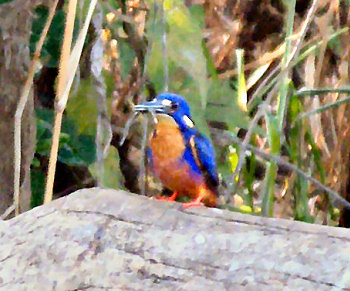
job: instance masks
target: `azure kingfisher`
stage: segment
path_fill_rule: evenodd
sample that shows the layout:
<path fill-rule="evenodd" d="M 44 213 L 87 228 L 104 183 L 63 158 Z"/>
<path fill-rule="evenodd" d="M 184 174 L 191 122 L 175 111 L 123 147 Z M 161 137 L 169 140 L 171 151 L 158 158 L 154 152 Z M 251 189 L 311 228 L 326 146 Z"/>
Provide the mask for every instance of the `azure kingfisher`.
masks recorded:
<path fill-rule="evenodd" d="M 180 195 L 187 196 L 193 200 L 183 204 L 183 208 L 205 205 L 212 207 L 217 206 L 218 190 L 219 181 L 216 168 L 215 155 L 211 142 L 202 134 L 197 130 L 194 123 L 191 118 L 190 107 L 184 98 L 179 95 L 171 93 L 161 93 L 154 100 L 136 105 L 134 111 L 144 113 L 148 112 L 155 116 L 155 127 L 149 141 L 149 156 L 151 168 L 153 172 L 166 188 L 170 189 L 174 193 L 169 197 L 157 197 L 162 200 L 174 201 Z"/>

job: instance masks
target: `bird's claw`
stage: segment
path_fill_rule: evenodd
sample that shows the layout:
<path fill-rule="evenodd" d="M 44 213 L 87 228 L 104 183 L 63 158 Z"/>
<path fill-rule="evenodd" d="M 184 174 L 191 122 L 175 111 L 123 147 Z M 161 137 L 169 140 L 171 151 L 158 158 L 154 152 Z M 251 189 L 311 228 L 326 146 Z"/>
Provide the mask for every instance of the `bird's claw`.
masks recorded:
<path fill-rule="evenodd" d="M 191 201 L 186 203 L 181 204 L 180 209 L 180 210 L 184 210 L 188 208 L 195 207 L 200 207 L 204 206 L 204 203 L 200 202 L 201 201 L 193 200 L 195 201 Z"/>
<path fill-rule="evenodd" d="M 157 196 L 156 199 L 162 201 L 170 201 L 174 202 L 176 199 L 178 195 L 177 191 L 176 193 L 175 191 L 170 197 L 164 196 Z"/>
<path fill-rule="evenodd" d="M 161 196 L 157 196 L 156 199 L 160 201 L 172 201 L 172 202 L 176 200 L 171 197 Z"/>

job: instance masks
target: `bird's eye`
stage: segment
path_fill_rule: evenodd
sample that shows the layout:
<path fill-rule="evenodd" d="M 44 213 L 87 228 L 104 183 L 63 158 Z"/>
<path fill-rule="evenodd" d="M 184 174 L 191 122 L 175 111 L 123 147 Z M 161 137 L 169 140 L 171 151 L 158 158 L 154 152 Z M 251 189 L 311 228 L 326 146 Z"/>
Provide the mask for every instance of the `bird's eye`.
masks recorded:
<path fill-rule="evenodd" d="M 178 108 L 179 107 L 179 103 L 177 102 L 172 102 L 170 106 L 170 108 L 171 112 L 175 112 Z"/>

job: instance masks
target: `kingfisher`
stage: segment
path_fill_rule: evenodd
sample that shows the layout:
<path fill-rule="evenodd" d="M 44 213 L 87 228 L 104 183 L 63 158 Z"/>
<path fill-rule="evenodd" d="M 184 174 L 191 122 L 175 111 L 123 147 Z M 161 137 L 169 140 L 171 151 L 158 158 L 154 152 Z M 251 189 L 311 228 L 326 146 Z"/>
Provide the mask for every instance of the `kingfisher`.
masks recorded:
<path fill-rule="evenodd" d="M 135 111 L 141 113 L 151 113 L 155 118 L 155 124 L 153 132 L 150 137 L 148 155 L 151 169 L 154 174 L 162 183 L 167 188 L 172 191 L 172 195 L 169 197 L 158 196 L 159 200 L 175 201 L 178 196 L 185 196 L 193 199 L 189 202 L 183 203 L 181 207 L 186 208 L 205 205 L 211 207 L 217 206 L 219 180 L 216 167 L 215 156 L 212 144 L 207 137 L 198 131 L 191 117 L 190 107 L 186 101 L 182 96 L 171 93 L 163 93 L 156 96 L 154 100 L 140 104 L 135 106 Z"/>

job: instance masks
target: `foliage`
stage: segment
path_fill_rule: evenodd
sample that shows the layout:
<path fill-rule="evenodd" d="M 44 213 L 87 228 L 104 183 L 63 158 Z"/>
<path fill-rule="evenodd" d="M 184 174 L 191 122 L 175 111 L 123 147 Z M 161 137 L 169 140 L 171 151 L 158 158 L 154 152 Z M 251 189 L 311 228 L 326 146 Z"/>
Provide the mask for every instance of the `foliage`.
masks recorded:
<path fill-rule="evenodd" d="M 73 121 L 65 118 L 62 125 L 62 131 L 60 137 L 60 141 L 58 157 L 58 161 L 64 164 L 74 166 L 88 166 L 94 162 L 95 158 L 95 140 L 93 135 L 79 134 Z M 47 161 L 50 153 L 53 127 L 54 114 L 52 111 L 43 109 L 36 109 L 37 123 L 37 135 L 36 156 L 33 161 L 32 172 L 32 192 L 33 190 L 32 206 L 38 206 L 42 200 L 43 191 L 45 183 L 42 161 Z"/>
<path fill-rule="evenodd" d="M 12 0 L 0 0 L 0 5 L 3 4 L 8 3 L 14 1 Z"/>
<path fill-rule="evenodd" d="M 57 67 L 59 61 L 64 29 L 65 17 L 65 12 L 62 10 L 57 10 L 55 14 L 41 53 L 41 57 L 46 66 L 51 67 Z M 35 9 L 35 17 L 33 21 L 32 28 L 32 34 L 30 40 L 30 46 L 29 46 L 31 54 L 33 54 L 35 49 L 36 44 L 39 39 L 45 24 L 48 14 L 48 8 L 45 6 L 40 6 Z M 79 24 L 78 26 L 78 19 L 75 25 L 74 36 L 72 37 L 76 38 L 77 36 Z"/>
<path fill-rule="evenodd" d="M 348 164 L 350 132 L 346 117 L 350 111 L 350 105 L 336 92 L 327 92 L 322 97 L 301 95 L 297 88 L 335 87 L 345 84 L 346 51 L 350 48 L 345 36 L 350 32 L 341 15 L 348 12 L 343 8 L 336 8 L 330 0 L 313 14 L 311 7 L 301 9 L 297 1 L 272 1 L 267 5 L 253 1 L 245 4 L 233 4 L 229 1 L 211 2 L 196 5 L 194 1 L 169 0 L 161 1 L 105 1 L 101 3 L 105 54 L 103 74 L 109 100 L 116 104 L 125 98 L 128 105 L 151 92 L 145 89 L 144 81 L 146 77 L 156 93 L 169 89 L 186 97 L 191 106 L 193 117 L 199 129 L 209 136 L 213 128 L 224 129 L 235 135 L 243 135 L 251 130 L 248 142 L 270 154 L 283 158 L 345 196 L 349 172 Z M 219 169 L 227 197 L 235 199 L 225 207 L 245 212 L 258 213 L 268 216 L 289 217 L 302 221 L 335 224 L 334 209 L 326 195 L 300 176 L 290 172 L 283 172 L 283 166 L 271 161 L 266 163 L 253 153 L 245 158 L 240 179 L 232 180 L 232 174 L 239 165 L 239 154 L 247 152 L 231 142 L 226 141 L 219 135 L 215 140 Z M 94 140 L 96 121 L 95 82 L 90 78 L 78 81 L 67 110 L 67 115 L 61 136 L 59 160 L 69 165 L 85 165 L 94 174 Z M 43 51 L 42 61 L 49 66 L 56 66 L 59 58 L 65 12 L 58 10 Z M 52 126 L 52 112 L 38 111 L 38 132 L 37 155 L 48 156 Z M 113 179 L 120 158 L 114 149 L 106 161 L 104 185 L 119 187 L 121 178 Z M 38 17 L 33 24 L 31 51 L 35 42 L 39 37 L 47 14 L 46 8 L 40 7 L 36 12 Z M 33 171 L 32 182 L 34 192 L 41 188 L 44 180 L 40 173 Z M 120 121 L 124 113 L 120 110 L 111 114 Z M 256 4 L 253 18 L 248 7 Z M 239 182 L 238 190 L 233 194 L 232 186 Z M 34 161 L 34 169 L 39 169 L 38 161 Z M 348 1 L 339 1 L 344 5 L 348 5 Z M 144 52 L 143 60 L 140 51 Z M 260 25 L 263 20 L 266 25 Z M 122 123 L 115 127 L 126 125 Z"/>

